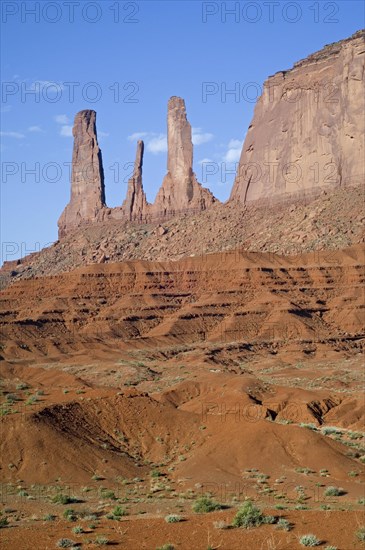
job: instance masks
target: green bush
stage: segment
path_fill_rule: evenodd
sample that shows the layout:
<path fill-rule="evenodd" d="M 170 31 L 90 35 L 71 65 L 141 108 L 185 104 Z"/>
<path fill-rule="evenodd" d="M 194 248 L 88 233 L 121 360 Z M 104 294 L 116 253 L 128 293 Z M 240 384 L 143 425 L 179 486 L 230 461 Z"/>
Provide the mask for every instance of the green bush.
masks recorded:
<path fill-rule="evenodd" d="M 160 547 L 157 547 L 156 550 L 175 550 L 175 548 L 172 544 L 168 543 Z"/>
<path fill-rule="evenodd" d="M 129 515 L 128 514 L 128 513 L 124 508 L 120 506 L 116 506 L 107 516 L 108 519 L 117 520 L 118 520 L 123 516 Z"/>
<path fill-rule="evenodd" d="M 182 520 L 181 516 L 174 514 L 170 514 L 165 517 L 165 521 L 168 523 L 174 523 L 181 522 Z"/>
<path fill-rule="evenodd" d="M 0 528 L 2 528 L 8 526 L 9 523 L 7 517 L 1 517 L 0 520 Z"/>
<path fill-rule="evenodd" d="M 315 535 L 311 534 L 307 534 L 300 537 L 299 541 L 302 546 L 309 547 L 313 547 L 317 546 L 321 544 L 321 542 Z"/>
<path fill-rule="evenodd" d="M 340 496 L 344 494 L 344 490 L 335 486 L 329 486 L 325 489 L 324 494 L 324 496 Z"/>
<path fill-rule="evenodd" d="M 356 532 L 356 536 L 359 541 L 364 542 L 365 542 L 365 526 L 363 526 Z"/>
<path fill-rule="evenodd" d="M 57 540 L 57 547 L 62 548 L 71 548 L 78 544 L 77 543 L 70 539 L 64 538 Z"/>
<path fill-rule="evenodd" d="M 94 540 L 94 544 L 99 545 L 108 545 L 109 543 L 109 539 L 107 537 L 100 535 Z"/>
<path fill-rule="evenodd" d="M 56 504 L 59 504 L 66 505 L 71 503 L 75 501 L 74 500 L 73 498 L 63 494 L 59 493 L 52 498 L 52 502 Z"/>
<path fill-rule="evenodd" d="M 288 531 L 290 531 L 292 527 L 292 526 L 289 521 L 284 518 L 279 518 L 279 519 L 277 522 L 277 529 Z"/>
<path fill-rule="evenodd" d="M 265 523 L 265 518 L 259 507 L 255 505 L 248 499 L 243 505 L 237 512 L 233 520 L 232 525 L 235 527 L 242 527 L 248 529 L 252 527 L 256 527 L 264 523 Z"/>
<path fill-rule="evenodd" d="M 218 510 L 222 508 L 222 505 L 216 502 L 209 497 L 207 496 L 201 496 L 203 497 L 199 497 L 193 505 L 192 508 L 195 513 L 206 513 Z"/>
<path fill-rule="evenodd" d="M 74 510 L 69 508 L 65 510 L 63 514 L 63 517 L 69 521 L 76 521 L 77 517 L 77 516 Z"/>

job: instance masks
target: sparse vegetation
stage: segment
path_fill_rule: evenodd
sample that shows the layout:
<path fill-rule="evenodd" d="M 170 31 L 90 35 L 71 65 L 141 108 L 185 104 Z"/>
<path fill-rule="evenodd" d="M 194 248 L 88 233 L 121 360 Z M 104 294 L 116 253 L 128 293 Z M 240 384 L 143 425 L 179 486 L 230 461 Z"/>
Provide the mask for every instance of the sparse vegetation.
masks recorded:
<path fill-rule="evenodd" d="M 213 522 L 213 524 L 215 528 L 220 530 L 223 529 L 228 529 L 229 527 L 229 526 L 226 521 L 222 520 L 217 521 Z"/>
<path fill-rule="evenodd" d="M 83 527 L 80 525 L 76 525 L 78 526 L 75 526 L 72 530 L 73 533 L 78 534 L 82 534 L 84 531 Z"/>
<path fill-rule="evenodd" d="M 181 516 L 175 514 L 171 514 L 166 516 L 165 517 L 165 521 L 168 523 L 174 523 L 181 522 L 182 520 Z"/>
<path fill-rule="evenodd" d="M 77 516 L 74 510 L 72 509 L 66 509 L 63 514 L 63 517 L 69 521 L 76 521 L 77 517 Z"/>
<path fill-rule="evenodd" d="M 106 537 L 102 535 L 100 535 L 94 540 L 94 544 L 99 545 L 97 546 L 108 545 L 109 543 L 109 539 Z"/>
<path fill-rule="evenodd" d="M 9 522 L 8 523 L 8 518 L 6 517 L 1 517 L 0 520 L 0 528 L 3 528 L 8 526 Z"/>
<path fill-rule="evenodd" d="M 265 522 L 265 517 L 260 508 L 253 504 L 251 500 L 247 500 L 238 511 L 235 516 L 232 523 L 233 527 L 242 527 L 248 529 L 252 527 L 257 527 Z"/>
<path fill-rule="evenodd" d="M 170 543 L 167 543 L 160 547 L 157 547 L 156 550 L 175 550 L 175 546 Z"/>
<path fill-rule="evenodd" d="M 216 502 L 209 497 L 207 496 L 202 496 L 197 499 L 192 508 L 195 513 L 206 513 L 221 509 L 222 505 Z"/>
<path fill-rule="evenodd" d="M 107 519 L 118 520 L 123 516 L 124 516 L 128 515 L 127 511 L 122 507 L 121 506 L 117 506 L 107 515 Z"/>
<path fill-rule="evenodd" d="M 361 542 L 365 543 L 365 526 L 359 528 L 357 532 L 356 533 L 356 538 Z"/>
<path fill-rule="evenodd" d="M 62 538 L 57 541 L 57 547 L 60 548 L 71 548 L 77 546 L 77 543 L 74 541 L 70 539 L 66 538 Z"/>
<path fill-rule="evenodd" d="M 284 518 L 279 518 L 277 522 L 276 528 L 281 530 L 290 531 L 292 527 L 292 526 L 289 521 Z"/>
<path fill-rule="evenodd" d="M 321 544 L 321 542 L 315 535 L 311 534 L 305 534 L 300 537 L 299 541 L 302 546 L 309 547 L 313 547 L 317 546 Z"/>
<path fill-rule="evenodd" d="M 56 504 L 60 504 L 65 505 L 69 504 L 75 501 L 72 497 L 59 493 L 52 498 L 52 502 Z"/>
<path fill-rule="evenodd" d="M 334 486 L 329 486 L 325 489 L 324 494 L 324 496 L 340 496 L 344 494 L 345 494 L 344 490 L 341 488 Z"/>

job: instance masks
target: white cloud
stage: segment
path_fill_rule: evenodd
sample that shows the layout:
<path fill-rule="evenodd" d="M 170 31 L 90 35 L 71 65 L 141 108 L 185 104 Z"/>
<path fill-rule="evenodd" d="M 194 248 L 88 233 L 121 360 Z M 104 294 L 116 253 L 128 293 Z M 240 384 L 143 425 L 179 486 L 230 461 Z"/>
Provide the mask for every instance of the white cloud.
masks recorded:
<path fill-rule="evenodd" d="M 10 137 L 18 139 L 21 139 L 25 138 L 25 135 L 19 132 L 15 132 L 11 131 L 5 132 L 1 131 L 0 134 L 3 137 Z"/>
<path fill-rule="evenodd" d="M 213 139 L 214 135 L 210 133 L 204 133 L 201 128 L 194 128 L 193 126 L 192 131 L 192 141 L 194 145 L 200 145 L 207 142 L 211 141 Z"/>
<path fill-rule="evenodd" d="M 223 155 L 223 160 L 226 162 L 238 162 L 240 158 L 242 149 L 243 141 L 242 141 L 235 139 L 231 139 L 228 144 L 228 148 L 224 156 Z"/>
<path fill-rule="evenodd" d="M 64 137 L 72 137 L 72 126 L 68 125 L 63 125 L 60 130 L 60 135 Z"/>
<path fill-rule="evenodd" d="M 136 141 L 144 137 L 146 137 L 150 134 L 152 134 L 153 133 L 145 132 L 136 132 L 127 137 L 127 139 L 130 141 Z"/>
<path fill-rule="evenodd" d="M 163 152 L 167 152 L 167 136 L 164 134 L 159 134 L 158 136 L 154 137 L 150 140 L 147 143 L 147 150 L 153 153 L 153 154 L 157 154 Z"/>
<path fill-rule="evenodd" d="M 146 150 L 154 154 L 162 153 L 167 152 L 167 138 L 166 134 L 145 131 L 141 131 L 131 134 L 126 138 L 130 141 L 136 141 L 143 138 L 146 143 Z M 209 133 L 204 133 L 201 128 L 192 128 L 192 141 L 194 145 L 199 145 L 207 142 L 213 139 L 213 134 Z"/>
<path fill-rule="evenodd" d="M 59 124 L 67 125 L 69 121 L 69 119 L 66 114 L 62 114 L 54 116 L 54 120 Z"/>
<path fill-rule="evenodd" d="M 2 106 L 1 109 L 1 113 L 3 113 L 10 112 L 12 108 L 12 106 L 10 105 L 4 105 L 6 106 Z"/>
<path fill-rule="evenodd" d="M 209 163 L 214 162 L 212 159 L 206 158 L 204 158 L 200 160 L 199 159 L 198 164 L 200 164 L 201 165 Z"/>
<path fill-rule="evenodd" d="M 27 128 L 29 132 L 39 133 L 43 133 L 45 131 L 39 126 L 31 126 Z"/>

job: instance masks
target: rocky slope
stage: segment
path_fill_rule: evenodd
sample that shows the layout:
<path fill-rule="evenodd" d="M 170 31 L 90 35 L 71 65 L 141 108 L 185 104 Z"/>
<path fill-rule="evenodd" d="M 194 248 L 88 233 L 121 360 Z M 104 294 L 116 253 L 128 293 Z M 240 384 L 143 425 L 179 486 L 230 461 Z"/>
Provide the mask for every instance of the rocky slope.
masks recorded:
<path fill-rule="evenodd" d="M 317 250 L 338 250 L 364 241 L 364 188 L 359 186 L 346 189 L 340 188 L 331 193 L 323 192 L 321 196 L 311 202 L 300 200 L 270 208 L 252 203 L 244 206 L 236 200 L 226 204 L 219 204 L 200 214 L 181 215 L 163 223 L 143 224 L 117 221 L 100 223 L 81 228 L 40 252 L 27 256 L 23 260 L 6 262 L 0 272 L 0 284 L 4 286 L 21 278 L 55 274 L 93 263 L 104 263 L 137 259 L 156 260 L 176 260 L 184 257 L 235 249 L 240 246 L 249 251 L 260 251 L 284 254 L 295 254 Z"/>
<path fill-rule="evenodd" d="M 329 189 L 363 183 L 365 162 L 363 137 L 365 128 L 364 111 L 364 66 L 365 60 L 364 31 L 359 31 L 349 38 L 327 46 L 294 65 L 293 69 L 276 73 L 265 82 L 263 93 L 256 105 L 253 119 L 247 133 L 231 198 L 246 203 L 257 200 L 278 201 L 294 195 L 309 196 L 323 188 Z"/>
<path fill-rule="evenodd" d="M 176 262 L 121 262 L 108 265 L 92 265 L 59 275 L 18 281 L 1 292 L 0 315 L 3 344 L 1 354 L 8 359 L 38 354 L 49 357 L 74 351 L 78 348 L 91 350 L 91 346 L 113 348 L 127 346 L 157 347 L 163 343 L 200 342 L 205 340 L 223 342 L 243 341 L 247 344 L 246 353 L 256 344 L 272 345 L 273 341 L 282 346 L 294 341 L 307 345 L 314 342 L 313 352 L 319 341 L 337 347 L 337 339 L 344 340 L 347 346 L 356 350 L 358 338 L 363 335 L 362 296 L 364 250 L 358 245 L 344 251 L 312 253 L 288 258 L 272 254 L 237 251 L 183 259 Z"/>

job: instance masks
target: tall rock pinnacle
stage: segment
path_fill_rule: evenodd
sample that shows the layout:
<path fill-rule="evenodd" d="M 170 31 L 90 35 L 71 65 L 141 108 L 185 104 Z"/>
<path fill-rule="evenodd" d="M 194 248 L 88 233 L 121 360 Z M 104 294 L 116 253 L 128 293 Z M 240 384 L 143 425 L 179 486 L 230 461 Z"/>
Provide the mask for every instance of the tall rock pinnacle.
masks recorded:
<path fill-rule="evenodd" d="M 204 210 L 216 202 L 213 195 L 199 184 L 193 171 L 193 150 L 191 126 L 187 119 L 184 99 L 175 96 L 170 98 L 168 103 L 167 126 L 168 155 L 167 166 L 168 171 L 159 190 L 152 208 L 153 216 L 168 216 L 188 210 Z"/>
<path fill-rule="evenodd" d="M 126 216 L 129 221 L 145 221 L 147 213 L 147 203 L 146 196 L 143 189 L 142 178 L 143 155 L 144 151 L 144 141 L 137 141 L 137 148 L 133 174 L 128 183 L 127 196 L 123 203 L 122 208 Z"/>
<path fill-rule="evenodd" d="M 97 142 L 96 123 L 96 112 L 92 110 L 83 110 L 76 114 L 73 129 L 74 142 L 72 162 L 71 187 L 71 196 L 70 201 L 59 218 L 58 224 L 60 237 L 73 230 L 84 223 L 88 223 L 96 221 L 99 213 L 105 205 L 104 177 L 101 152 Z"/>

